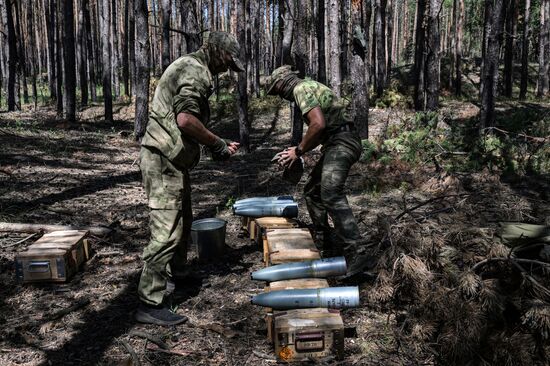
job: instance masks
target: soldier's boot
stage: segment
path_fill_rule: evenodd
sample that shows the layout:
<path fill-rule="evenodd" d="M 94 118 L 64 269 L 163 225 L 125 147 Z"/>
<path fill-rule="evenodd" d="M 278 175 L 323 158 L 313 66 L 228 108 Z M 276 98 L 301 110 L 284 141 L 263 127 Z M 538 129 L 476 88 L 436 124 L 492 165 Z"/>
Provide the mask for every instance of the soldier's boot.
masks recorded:
<path fill-rule="evenodd" d="M 323 229 L 314 230 L 314 240 L 317 248 L 321 253 L 322 258 L 328 258 L 338 256 L 342 256 L 343 254 L 342 246 L 339 242 L 335 235 L 331 230 Z"/>
<path fill-rule="evenodd" d="M 142 323 L 159 325 L 164 326 L 170 326 L 180 324 L 188 321 L 188 317 L 176 314 L 171 311 L 163 305 L 156 306 L 152 306 L 142 303 L 138 309 L 135 314 L 135 318 L 138 322 Z"/>
<path fill-rule="evenodd" d="M 361 274 L 366 274 L 376 266 L 378 259 L 362 239 L 361 241 L 352 242 L 348 243 L 344 249 L 344 254 L 347 264 L 347 271 L 346 275 L 340 277 L 340 279 L 348 279 Z"/>

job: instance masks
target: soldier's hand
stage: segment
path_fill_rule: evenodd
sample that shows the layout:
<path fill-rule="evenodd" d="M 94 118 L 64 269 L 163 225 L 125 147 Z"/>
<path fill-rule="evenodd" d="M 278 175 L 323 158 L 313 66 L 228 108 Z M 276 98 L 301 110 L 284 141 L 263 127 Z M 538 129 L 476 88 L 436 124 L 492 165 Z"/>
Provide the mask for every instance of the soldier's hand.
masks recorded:
<path fill-rule="evenodd" d="M 240 146 L 240 143 L 232 141 L 234 142 L 228 142 L 228 148 L 230 155 L 234 155 L 236 153 Z"/>
<path fill-rule="evenodd" d="M 295 147 L 290 147 L 277 154 L 276 156 L 278 164 L 283 167 L 288 167 L 292 166 L 294 162 L 298 159 L 298 155 L 296 153 L 296 147 L 294 146 Z"/>

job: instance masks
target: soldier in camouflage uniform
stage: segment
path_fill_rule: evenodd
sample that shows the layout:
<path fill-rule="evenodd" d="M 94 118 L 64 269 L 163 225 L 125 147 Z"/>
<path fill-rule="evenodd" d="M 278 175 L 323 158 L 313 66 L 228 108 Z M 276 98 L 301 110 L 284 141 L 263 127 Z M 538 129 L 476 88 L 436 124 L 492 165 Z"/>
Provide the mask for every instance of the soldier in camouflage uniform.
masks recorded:
<path fill-rule="evenodd" d="M 189 170 L 196 166 L 200 158 L 200 144 L 206 145 L 211 151 L 214 159 L 225 160 L 235 153 L 239 144 L 235 142 L 228 143 L 208 130 L 205 126 L 209 122 L 210 114 L 208 99 L 213 89 L 213 75 L 224 72 L 229 68 L 239 72 L 244 70 L 239 58 L 239 44 L 233 35 L 223 32 L 211 32 L 204 44 L 198 51 L 181 57 L 172 63 L 165 71 L 160 79 L 150 106 L 150 114 L 147 128 L 141 144 L 140 167 L 150 210 L 150 241 L 143 254 L 144 265 L 139 283 L 138 292 L 141 304 L 136 314 L 136 319 L 141 322 L 163 325 L 171 325 L 185 322 L 187 318 L 170 311 L 164 303 L 167 283 L 177 271 L 183 271 L 187 258 L 187 242 L 190 232 L 192 216 L 189 175 Z"/>
<path fill-rule="evenodd" d="M 372 257 L 365 253 L 366 249 L 355 218 L 344 193 L 345 182 L 353 164 L 358 161 L 362 151 L 361 142 L 348 112 L 347 103 L 340 99 L 326 86 L 316 81 L 300 79 L 288 64 L 274 70 L 267 84 L 267 94 L 275 94 L 289 101 L 296 102 L 308 127 L 307 132 L 298 146 L 288 148 L 279 154 L 279 163 L 284 166 L 289 166 L 303 154 L 322 144 L 322 156 L 311 173 L 304 189 L 304 193 L 309 213 L 313 223 L 316 239 L 326 256 L 345 254 L 348 264 L 348 276 L 361 272 L 368 264 L 372 264 Z M 336 240 L 331 240 L 331 232 L 328 221 L 329 215 L 333 222 Z"/>

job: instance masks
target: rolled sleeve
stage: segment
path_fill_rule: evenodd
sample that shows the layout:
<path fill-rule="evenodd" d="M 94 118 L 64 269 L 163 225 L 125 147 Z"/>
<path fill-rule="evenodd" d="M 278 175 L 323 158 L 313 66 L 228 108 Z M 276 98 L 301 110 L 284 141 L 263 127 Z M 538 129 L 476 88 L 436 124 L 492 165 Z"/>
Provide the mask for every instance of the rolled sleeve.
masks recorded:
<path fill-rule="evenodd" d="M 186 113 L 191 114 L 200 119 L 201 117 L 201 107 L 200 109 L 202 95 L 197 88 L 189 84 L 183 84 L 179 89 L 173 100 L 173 110 L 176 117 L 179 113 Z"/>

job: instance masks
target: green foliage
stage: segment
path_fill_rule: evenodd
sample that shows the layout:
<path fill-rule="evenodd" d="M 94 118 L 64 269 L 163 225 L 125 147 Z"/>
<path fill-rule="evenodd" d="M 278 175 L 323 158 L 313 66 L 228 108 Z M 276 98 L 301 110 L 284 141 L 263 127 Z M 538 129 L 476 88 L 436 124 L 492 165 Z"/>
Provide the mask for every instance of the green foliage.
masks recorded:
<path fill-rule="evenodd" d="M 236 202 L 236 198 L 232 196 L 229 196 L 225 204 L 225 208 L 227 209 L 231 209 L 235 202 Z"/>
<path fill-rule="evenodd" d="M 389 108 L 399 106 L 403 106 L 405 103 L 405 98 L 402 94 L 397 91 L 393 89 L 386 89 L 381 97 L 375 101 L 375 106 L 378 108 Z"/>
<path fill-rule="evenodd" d="M 361 156 L 360 161 L 364 162 L 368 162 L 372 160 L 375 156 L 377 149 L 375 145 L 367 139 L 365 139 L 361 141 L 362 145 L 362 149 L 363 151 Z"/>

